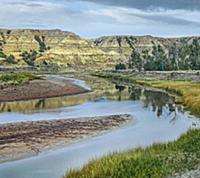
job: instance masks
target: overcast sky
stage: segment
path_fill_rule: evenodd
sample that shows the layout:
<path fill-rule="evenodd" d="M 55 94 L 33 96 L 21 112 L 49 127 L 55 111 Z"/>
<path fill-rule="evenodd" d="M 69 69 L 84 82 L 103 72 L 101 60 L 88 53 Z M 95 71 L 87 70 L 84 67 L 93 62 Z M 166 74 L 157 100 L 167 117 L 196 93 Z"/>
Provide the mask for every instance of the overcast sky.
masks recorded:
<path fill-rule="evenodd" d="M 122 35 L 126 34 L 137 35 L 172 36 L 191 36 L 193 35 L 200 36 L 200 0 L 79 0 L 81 1 L 75 0 L 0 0 L 0 28 L 23 28 L 46 29 L 60 29 L 68 31 L 72 31 L 83 37 L 90 37 L 88 38 L 107 35 L 115 35 L 117 34 Z"/>

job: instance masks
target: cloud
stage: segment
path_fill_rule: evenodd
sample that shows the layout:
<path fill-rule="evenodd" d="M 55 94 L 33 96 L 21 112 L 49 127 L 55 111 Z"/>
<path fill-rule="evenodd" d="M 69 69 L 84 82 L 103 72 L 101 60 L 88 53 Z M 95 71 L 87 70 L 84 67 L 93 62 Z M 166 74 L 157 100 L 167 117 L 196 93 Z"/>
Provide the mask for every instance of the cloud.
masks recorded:
<path fill-rule="evenodd" d="M 120 23 L 131 23 L 136 22 L 141 24 L 144 21 L 151 23 L 153 22 L 171 25 L 177 25 L 175 26 L 183 25 L 188 26 L 188 25 L 200 27 L 200 17 L 199 19 L 200 12 L 196 11 L 189 11 L 189 12 L 185 10 L 170 10 L 150 11 L 146 11 L 138 9 L 132 8 L 120 8 L 122 7 L 113 8 L 109 7 L 104 9 L 94 10 L 89 11 L 88 13 L 90 13 L 93 15 L 103 16 L 109 18 L 111 18 Z"/>
<path fill-rule="evenodd" d="M 106 1 L 104 0 L 99 1 L 93 0 L 80 0 L 78 1 L 72 0 L 0 0 L 0 27 L 5 28 L 39 28 L 46 29 L 59 28 L 77 33 L 85 37 L 91 37 L 105 35 L 122 34 L 145 35 L 149 34 L 159 36 L 168 36 L 191 35 L 199 35 L 200 27 L 200 10 L 191 7 L 196 0 L 191 0 L 190 8 L 186 7 L 182 8 L 183 6 L 169 0 L 168 5 L 163 4 L 166 0 L 160 0 L 158 4 L 154 4 L 159 0 L 131 0 L 117 1 L 111 0 Z M 178 0 L 175 2 L 181 2 L 184 0 Z M 170 8 L 171 6 L 178 7 L 177 8 Z M 151 4 L 147 2 L 153 2 Z M 188 2 L 188 0 L 183 1 Z"/>
<path fill-rule="evenodd" d="M 82 0 L 85 1 L 108 5 L 121 7 L 125 7 L 141 9 L 152 9 L 156 8 L 173 9 L 179 9 L 200 10 L 200 1 L 198 0 Z"/>
<path fill-rule="evenodd" d="M 180 26 L 195 26 L 199 27 L 200 26 L 200 22 L 192 21 L 187 20 L 175 17 L 173 17 L 162 15 L 145 15 L 133 14 L 131 15 L 135 16 L 151 21 L 163 24 L 173 25 Z"/>
<path fill-rule="evenodd" d="M 8 5 L 19 6 L 35 7 L 39 7 L 43 6 L 43 4 L 35 2 L 31 2 L 21 1 L 22 2 L 19 1 L 17 2 L 9 2 L 7 3 Z"/>

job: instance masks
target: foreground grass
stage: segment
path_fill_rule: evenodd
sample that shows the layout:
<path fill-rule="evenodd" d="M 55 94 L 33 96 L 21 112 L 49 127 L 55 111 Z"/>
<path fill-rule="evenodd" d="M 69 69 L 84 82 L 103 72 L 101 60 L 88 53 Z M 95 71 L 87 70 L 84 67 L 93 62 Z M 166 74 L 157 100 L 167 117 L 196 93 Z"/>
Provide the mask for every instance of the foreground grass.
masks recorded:
<path fill-rule="evenodd" d="M 36 76 L 30 73 L 8 73 L 4 74 L 1 74 L 0 77 L 0 85 L 1 87 L 5 87 L 11 85 L 18 85 L 23 83 L 28 82 L 32 80 L 38 79 L 42 79 L 42 77 Z"/>
<path fill-rule="evenodd" d="M 120 177 L 127 178 L 133 177 L 136 178 L 160 178 L 165 177 L 172 176 L 179 172 L 190 170 L 194 168 L 199 164 L 200 160 L 200 128 L 195 130 L 190 130 L 187 134 L 183 135 L 176 141 L 165 144 L 156 144 L 145 149 L 139 148 L 138 149 L 123 153 L 116 153 L 91 162 L 80 170 L 72 170 L 64 177 L 69 178 L 122 178 Z M 161 80 L 157 81 L 140 79 L 119 74 L 98 73 L 97 75 L 103 77 L 115 79 L 128 82 L 135 82 L 139 84 L 146 85 L 153 87 L 158 88 L 177 93 L 179 94 L 182 101 L 194 114 L 200 114 L 200 84 L 189 81 L 171 81 Z"/>
<path fill-rule="evenodd" d="M 191 130 L 185 135 L 184 135 L 177 141 L 166 144 L 157 144 L 145 149 L 140 148 L 135 150 L 124 153 L 114 154 L 103 158 L 99 160 L 93 161 L 87 165 L 80 171 L 72 171 L 65 177 L 70 178 L 107 178 L 105 177 L 114 178 L 128 178 L 132 177 L 137 178 L 160 178 L 175 174 L 177 172 L 182 171 L 189 170 L 195 167 L 198 163 L 200 159 L 200 130 Z"/>

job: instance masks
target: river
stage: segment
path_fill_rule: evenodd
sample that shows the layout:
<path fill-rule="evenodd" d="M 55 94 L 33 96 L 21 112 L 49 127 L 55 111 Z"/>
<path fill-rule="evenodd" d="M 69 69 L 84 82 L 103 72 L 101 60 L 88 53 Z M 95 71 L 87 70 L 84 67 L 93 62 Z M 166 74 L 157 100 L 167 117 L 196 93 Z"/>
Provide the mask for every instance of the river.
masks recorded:
<path fill-rule="evenodd" d="M 163 143 L 177 139 L 182 134 L 188 131 L 189 128 L 199 127 L 199 121 L 193 116 L 183 109 L 183 107 L 175 104 L 175 98 L 162 91 L 154 90 L 136 85 L 128 85 L 123 83 L 113 82 L 88 76 L 84 77 L 79 76 L 79 79 L 84 79 L 87 83 L 94 91 L 90 93 L 81 95 L 66 97 L 54 98 L 43 100 L 38 100 L 18 102 L 0 103 L 0 123 L 5 123 L 25 121 L 47 120 L 51 119 L 70 118 L 75 118 L 89 116 L 97 116 L 119 114 L 131 114 L 133 117 L 132 121 L 127 125 L 98 136 L 79 141 L 61 148 L 54 149 L 43 152 L 36 156 L 0 164 L 0 178 L 59 178 L 63 176 L 68 169 L 80 168 L 91 160 L 97 158 L 101 157 L 110 153 L 124 151 L 141 146 L 142 147 L 148 146 L 154 143 Z M 77 83 L 81 82 L 78 79 Z"/>

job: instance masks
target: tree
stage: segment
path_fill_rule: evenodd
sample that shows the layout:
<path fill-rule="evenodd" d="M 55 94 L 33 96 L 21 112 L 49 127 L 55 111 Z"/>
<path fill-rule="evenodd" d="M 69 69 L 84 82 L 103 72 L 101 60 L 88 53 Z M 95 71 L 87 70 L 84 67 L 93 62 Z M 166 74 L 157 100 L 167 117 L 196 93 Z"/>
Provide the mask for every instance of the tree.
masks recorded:
<path fill-rule="evenodd" d="M 153 52 L 152 53 L 155 59 L 154 58 L 155 62 L 156 67 L 155 65 L 156 70 L 162 70 L 160 71 L 166 70 L 166 57 L 167 59 L 165 52 L 162 47 L 161 45 L 157 45 L 156 47 L 156 44 L 153 48 Z"/>
<path fill-rule="evenodd" d="M 178 53 L 178 59 L 179 69 L 184 70 L 192 69 L 191 68 L 191 63 L 189 59 L 190 54 L 190 50 L 188 45 L 186 44 L 184 44 L 179 48 Z"/>
<path fill-rule="evenodd" d="M 200 45 L 197 39 L 194 39 L 191 45 L 189 46 L 190 50 L 190 54 L 189 58 L 191 62 L 191 68 L 195 70 L 196 70 L 200 69 Z"/>
<path fill-rule="evenodd" d="M 141 57 L 139 53 L 134 49 L 133 48 L 131 56 L 129 60 L 129 68 L 132 69 L 136 69 L 140 71 L 142 70 L 143 66 L 143 62 Z"/>
<path fill-rule="evenodd" d="M 169 46 L 165 46 L 158 44 L 153 43 L 153 47 L 152 52 L 146 49 L 142 51 L 141 56 L 137 53 L 135 49 L 133 51 L 130 58 L 129 63 L 129 68 L 134 68 L 140 70 L 144 67 L 144 70 L 162 70 L 160 71 L 169 70 L 190 70 L 188 69 L 199 70 L 200 68 L 200 38 L 196 38 L 191 41 L 183 40 L 179 42 L 176 42 Z"/>
<path fill-rule="evenodd" d="M 169 62 L 169 66 L 167 66 L 168 70 L 179 70 L 179 66 L 178 57 L 179 53 L 178 55 L 178 51 L 176 43 L 173 44 L 173 45 L 169 47 L 169 52 L 168 56 L 169 54 L 168 58 Z"/>
<path fill-rule="evenodd" d="M 146 59 L 144 66 L 144 69 L 147 70 L 168 70 L 169 66 L 170 66 L 170 62 L 167 58 L 167 56 L 164 50 L 161 45 L 156 45 L 154 44 L 153 48 L 152 53 L 151 55 L 147 54 L 150 52 L 144 52 L 143 55 L 143 59 Z"/>
<path fill-rule="evenodd" d="M 157 69 L 153 56 L 149 56 L 146 60 L 144 66 L 144 70 L 150 71 L 154 70 L 158 70 Z"/>
<path fill-rule="evenodd" d="M 145 49 L 147 50 L 143 50 L 142 53 L 142 55 L 144 63 L 144 70 L 153 70 L 154 68 L 155 63 L 154 65 L 154 63 L 153 56 L 148 54 L 150 53 L 149 50 Z"/>

